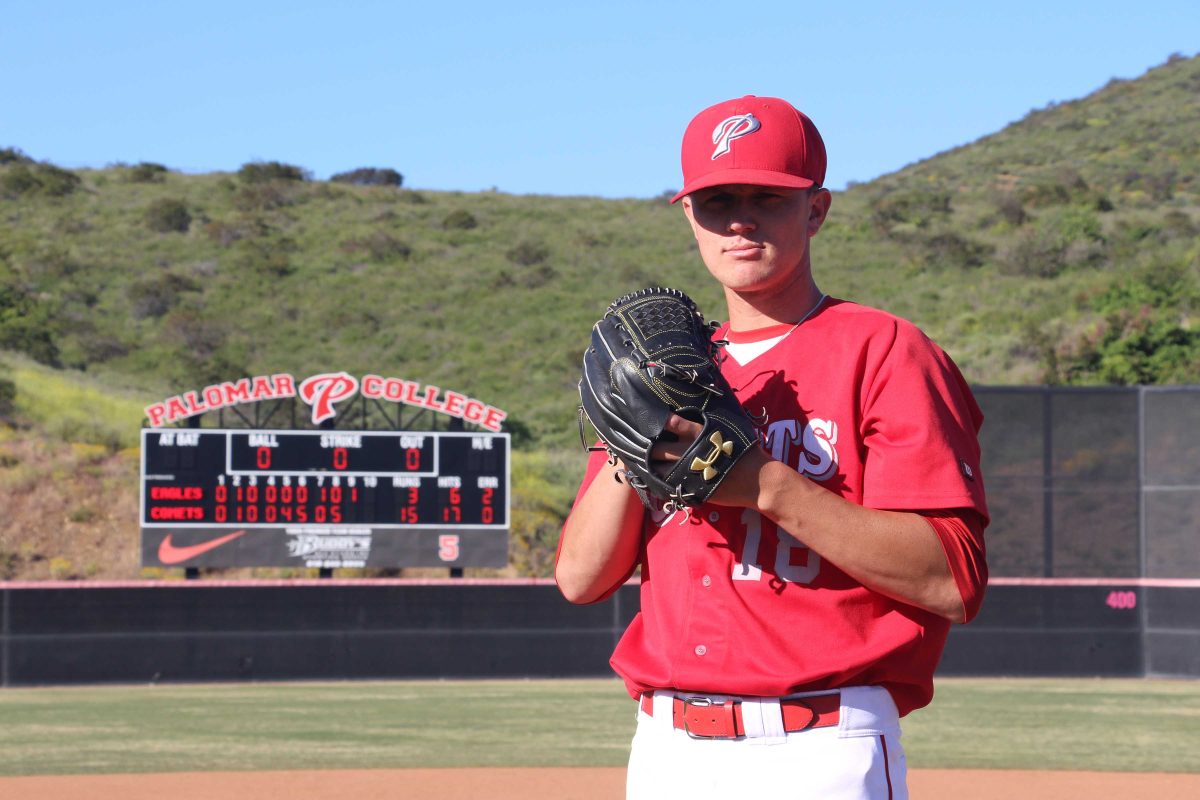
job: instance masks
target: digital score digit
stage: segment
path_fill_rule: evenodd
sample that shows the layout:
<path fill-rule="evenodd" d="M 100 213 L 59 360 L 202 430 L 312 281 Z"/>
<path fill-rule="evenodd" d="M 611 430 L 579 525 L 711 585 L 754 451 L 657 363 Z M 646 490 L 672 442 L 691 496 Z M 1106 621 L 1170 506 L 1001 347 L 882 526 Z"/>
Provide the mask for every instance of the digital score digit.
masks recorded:
<path fill-rule="evenodd" d="M 233 527 L 316 525 L 353 525 L 374 528 L 507 528 L 509 523 L 509 435 L 505 433 L 144 429 L 142 439 L 142 528 Z"/>

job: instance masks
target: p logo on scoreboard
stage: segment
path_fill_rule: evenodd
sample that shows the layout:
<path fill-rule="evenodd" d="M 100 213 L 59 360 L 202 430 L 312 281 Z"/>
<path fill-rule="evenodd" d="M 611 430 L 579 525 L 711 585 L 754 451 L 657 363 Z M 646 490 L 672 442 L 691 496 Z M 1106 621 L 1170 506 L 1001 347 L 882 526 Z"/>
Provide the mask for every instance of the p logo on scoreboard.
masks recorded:
<path fill-rule="evenodd" d="M 358 389 L 358 380 L 344 371 L 336 373 L 327 373 L 310 376 L 299 385 L 299 393 L 302 400 L 312 407 L 312 423 L 317 424 L 336 415 L 335 404 L 354 395 Z"/>

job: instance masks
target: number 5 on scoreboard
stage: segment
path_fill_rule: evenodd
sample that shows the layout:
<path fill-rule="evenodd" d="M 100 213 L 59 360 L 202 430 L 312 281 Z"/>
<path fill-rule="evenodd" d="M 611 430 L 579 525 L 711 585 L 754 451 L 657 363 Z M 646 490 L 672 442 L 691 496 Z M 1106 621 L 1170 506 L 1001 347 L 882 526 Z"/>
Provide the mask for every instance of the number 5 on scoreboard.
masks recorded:
<path fill-rule="evenodd" d="M 438 555 L 439 559 L 445 562 L 457 561 L 460 556 L 460 537 L 457 535 L 447 534 L 438 536 Z"/>

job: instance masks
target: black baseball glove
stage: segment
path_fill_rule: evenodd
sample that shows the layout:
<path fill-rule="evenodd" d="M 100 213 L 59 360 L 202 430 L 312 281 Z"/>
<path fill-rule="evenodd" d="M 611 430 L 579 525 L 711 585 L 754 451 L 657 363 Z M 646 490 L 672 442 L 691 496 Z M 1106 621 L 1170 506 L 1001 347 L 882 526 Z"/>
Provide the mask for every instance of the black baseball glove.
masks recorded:
<path fill-rule="evenodd" d="M 717 367 L 718 346 L 711 338 L 716 324 L 704 322 L 692 299 L 678 290 L 651 287 L 623 296 L 611 303 L 602 319 L 594 325 L 589 348 L 585 351 L 580 385 L 580 434 L 583 439 L 585 415 L 594 426 L 613 464 L 618 458 L 624 465 L 623 475 L 649 509 L 662 506 L 666 511 L 697 506 L 705 502 L 744 453 L 757 444 L 758 434 L 753 421 L 740 405 Z M 655 472 L 649 455 L 654 444 L 674 437 L 664 429 L 672 413 L 703 425 L 702 433 L 667 473 Z"/>

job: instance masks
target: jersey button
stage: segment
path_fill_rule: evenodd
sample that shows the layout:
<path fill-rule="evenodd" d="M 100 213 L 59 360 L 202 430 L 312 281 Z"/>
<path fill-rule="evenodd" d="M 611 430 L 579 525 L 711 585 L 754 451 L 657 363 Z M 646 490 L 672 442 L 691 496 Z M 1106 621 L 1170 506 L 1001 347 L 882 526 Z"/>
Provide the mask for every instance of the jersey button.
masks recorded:
<path fill-rule="evenodd" d="M 712 583 L 712 578 L 708 575 L 704 575 L 701 580 L 701 582 L 704 587 L 709 587 Z"/>
<path fill-rule="evenodd" d="M 708 518 L 711 523 L 716 523 L 720 518 L 720 514 L 714 511 L 710 513 Z"/>
<path fill-rule="evenodd" d="M 703 656 L 706 654 L 707 650 L 706 646 L 701 644 L 701 645 L 696 646 L 694 651 L 697 656 Z"/>

